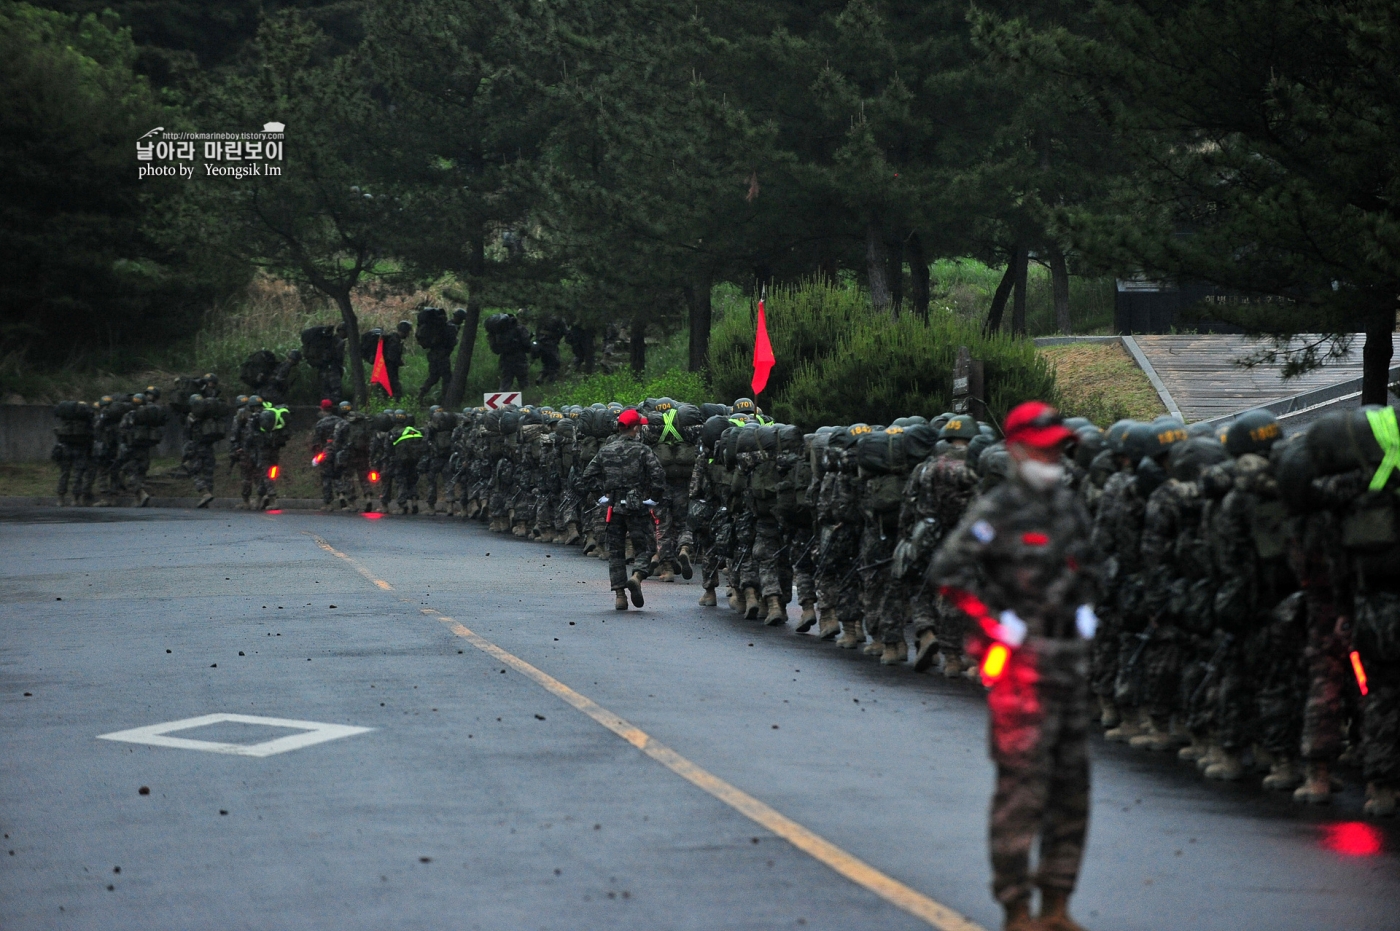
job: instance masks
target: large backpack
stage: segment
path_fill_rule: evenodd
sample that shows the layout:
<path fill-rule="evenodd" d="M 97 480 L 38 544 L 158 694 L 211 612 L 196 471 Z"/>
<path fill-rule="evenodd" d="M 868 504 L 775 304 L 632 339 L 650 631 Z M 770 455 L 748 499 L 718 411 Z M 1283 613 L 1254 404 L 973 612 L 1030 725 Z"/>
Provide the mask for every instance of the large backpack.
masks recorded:
<path fill-rule="evenodd" d="M 257 429 L 262 438 L 263 442 L 273 447 L 282 447 L 288 442 L 289 433 L 287 421 L 290 411 L 285 407 L 267 407 L 257 415 Z"/>
<path fill-rule="evenodd" d="M 239 376 L 242 382 L 255 390 L 262 387 L 272 375 L 277 365 L 277 359 L 274 353 L 266 349 L 261 349 L 248 356 L 240 367 Z"/>
<path fill-rule="evenodd" d="M 59 440 L 80 441 L 92 438 L 94 417 L 91 408 L 80 406 L 76 401 L 63 401 L 55 407 L 54 413 L 59 422 L 54 431 Z"/>
<path fill-rule="evenodd" d="M 313 367 L 322 365 L 331 361 L 334 350 L 335 333 L 333 325 L 319 325 L 304 329 L 300 334 L 303 356 L 306 362 Z"/>
<path fill-rule="evenodd" d="M 424 348 L 433 349 L 452 342 L 445 309 L 436 307 L 424 307 L 419 309 L 417 315 L 416 338 L 419 345 Z"/>

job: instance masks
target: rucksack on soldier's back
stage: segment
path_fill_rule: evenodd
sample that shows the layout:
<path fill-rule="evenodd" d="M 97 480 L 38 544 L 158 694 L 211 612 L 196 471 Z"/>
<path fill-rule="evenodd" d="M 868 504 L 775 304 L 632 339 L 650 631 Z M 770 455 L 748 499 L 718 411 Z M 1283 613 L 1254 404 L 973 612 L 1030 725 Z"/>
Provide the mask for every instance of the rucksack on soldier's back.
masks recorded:
<path fill-rule="evenodd" d="M 240 380 L 251 388 L 257 389 L 263 386 L 274 371 L 277 365 L 277 359 L 274 353 L 266 349 L 262 349 L 253 353 L 241 364 L 239 372 Z"/>
<path fill-rule="evenodd" d="M 423 307 L 418 310 L 415 334 L 419 345 L 424 348 L 436 348 L 451 341 L 451 332 L 449 328 L 445 309 L 436 307 Z"/>
<path fill-rule="evenodd" d="M 315 367 L 330 361 L 334 348 L 334 327 L 330 325 L 319 325 L 304 329 L 300 335 L 303 357 L 308 364 Z"/>

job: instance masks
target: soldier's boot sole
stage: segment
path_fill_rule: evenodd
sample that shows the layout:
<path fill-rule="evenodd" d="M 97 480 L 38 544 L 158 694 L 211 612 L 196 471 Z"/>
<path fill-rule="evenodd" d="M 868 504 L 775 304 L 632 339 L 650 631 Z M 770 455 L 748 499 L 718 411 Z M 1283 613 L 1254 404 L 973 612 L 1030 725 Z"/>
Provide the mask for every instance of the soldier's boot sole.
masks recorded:
<path fill-rule="evenodd" d="M 196 507 L 202 509 L 207 508 L 214 499 L 213 495 L 209 493 L 205 493 L 200 500 Z"/>
<path fill-rule="evenodd" d="M 817 624 L 817 616 L 815 606 L 810 602 L 800 604 L 802 611 L 799 623 L 795 629 L 796 633 L 805 633 Z"/>
<path fill-rule="evenodd" d="M 762 602 L 758 593 L 754 588 L 745 588 L 743 594 L 745 607 L 744 612 L 746 620 L 757 620 L 762 610 Z"/>
<path fill-rule="evenodd" d="M 1381 784 L 1373 781 L 1367 785 L 1367 797 L 1363 807 L 1363 813 L 1370 817 L 1393 817 L 1397 810 L 1397 792 L 1395 787 Z"/>
<path fill-rule="evenodd" d="M 917 671 L 922 672 L 927 670 L 933 665 L 939 654 L 938 642 L 935 631 L 924 631 L 917 636 L 917 647 L 913 667 Z"/>
<path fill-rule="evenodd" d="M 623 611 L 627 611 L 629 606 L 626 589 L 616 590 L 615 597 L 615 601 L 614 606 L 616 610 Z"/>
<path fill-rule="evenodd" d="M 785 606 L 778 595 L 765 596 L 764 601 L 767 608 L 767 613 L 764 619 L 764 624 L 771 627 L 784 626 L 788 620 Z"/>
<path fill-rule="evenodd" d="M 1267 790 L 1274 791 L 1283 791 L 1295 789 L 1303 782 L 1303 774 L 1301 769 L 1295 761 L 1289 760 L 1281 760 L 1275 762 L 1269 774 L 1262 781 L 1262 787 Z"/>
<path fill-rule="evenodd" d="M 711 588 L 705 590 L 698 602 L 699 606 L 706 607 L 713 607 L 717 606 L 717 598 L 715 589 Z"/>
<path fill-rule="evenodd" d="M 880 664 L 890 666 L 906 663 L 908 659 L 908 645 L 903 641 L 896 643 L 885 643 L 880 658 Z"/>
<path fill-rule="evenodd" d="M 136 507 L 145 507 L 149 504 L 151 497 L 144 489 L 137 492 Z"/>
<path fill-rule="evenodd" d="M 680 569 L 682 578 L 688 581 L 693 578 L 693 569 L 690 550 L 689 546 L 682 546 L 677 555 L 677 563 Z"/>
<path fill-rule="evenodd" d="M 835 619 L 830 609 L 825 609 L 819 612 L 819 620 L 817 634 L 820 641 L 832 641 L 840 634 L 841 628 L 839 621 Z"/>
<path fill-rule="evenodd" d="M 640 575 L 634 573 L 629 579 L 627 583 L 627 589 L 630 595 L 632 603 L 635 607 L 640 608 L 644 606 L 644 600 Z"/>

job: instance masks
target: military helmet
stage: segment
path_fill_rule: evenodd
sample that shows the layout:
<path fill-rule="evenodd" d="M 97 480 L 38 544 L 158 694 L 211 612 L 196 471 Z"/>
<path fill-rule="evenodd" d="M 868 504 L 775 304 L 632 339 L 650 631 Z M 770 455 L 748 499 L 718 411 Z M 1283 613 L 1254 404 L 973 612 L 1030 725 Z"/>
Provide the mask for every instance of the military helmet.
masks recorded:
<path fill-rule="evenodd" d="M 1259 409 L 1241 414 L 1229 427 L 1225 440 L 1226 448 L 1231 455 L 1238 456 L 1248 453 L 1266 454 L 1283 435 L 1281 427 L 1275 415 L 1267 410 Z"/>
<path fill-rule="evenodd" d="M 204 400 L 203 396 L 197 392 L 189 396 L 188 403 L 192 406 Z"/>
<path fill-rule="evenodd" d="M 1189 437 L 1214 437 L 1216 432 L 1215 428 L 1207 422 L 1199 421 L 1187 426 L 1186 429 Z"/>
<path fill-rule="evenodd" d="M 113 403 L 114 398 L 110 395 L 103 395 L 99 401 L 100 406 L 107 406 Z"/>
<path fill-rule="evenodd" d="M 1123 454 L 1123 442 L 1127 433 L 1137 421 L 1129 419 L 1123 419 L 1115 422 L 1105 432 L 1105 443 L 1107 448 L 1115 454 Z"/>
<path fill-rule="evenodd" d="M 246 405 L 250 399 L 248 395 L 238 395 L 235 399 L 237 405 L 242 406 Z"/>
<path fill-rule="evenodd" d="M 1169 475 L 1178 481 L 1189 482 L 1197 480 L 1206 469 L 1228 459 L 1229 455 L 1224 447 L 1212 437 L 1198 436 L 1172 445 L 1169 452 L 1168 465 Z"/>
<path fill-rule="evenodd" d="M 145 401 L 144 394 L 139 393 L 131 395 L 130 402 L 137 405 L 142 405 Z"/>
<path fill-rule="evenodd" d="M 732 406 L 733 413 L 742 413 L 751 415 L 757 412 L 757 407 L 755 403 L 752 399 L 744 397 L 735 400 Z"/>
<path fill-rule="evenodd" d="M 974 418 L 969 415 L 960 415 L 952 418 L 945 423 L 938 433 L 938 439 L 960 439 L 971 440 L 979 435 L 980 431 Z"/>
<path fill-rule="evenodd" d="M 293 363 L 300 362 L 302 358 L 302 354 L 300 350 L 294 349 L 288 353 L 287 359 Z"/>
<path fill-rule="evenodd" d="M 1086 427 L 1095 426 L 1088 418 L 1077 416 L 1073 417 L 1065 418 L 1062 422 L 1065 427 L 1076 433 L 1080 430 Z"/>
<path fill-rule="evenodd" d="M 154 402 L 159 400 L 161 396 L 161 390 L 157 387 L 152 385 L 146 387 L 143 393 L 144 393 L 146 400 Z"/>
<path fill-rule="evenodd" d="M 1134 422 L 1128 428 L 1119 438 L 1118 453 L 1127 457 L 1132 462 L 1136 464 L 1145 457 L 1154 456 L 1161 451 L 1156 432 L 1151 424 Z"/>
<path fill-rule="evenodd" d="M 429 414 L 433 414 L 437 412 L 442 409 L 442 406 L 438 404 L 434 404 L 429 407 L 428 412 Z"/>
<path fill-rule="evenodd" d="M 256 395 L 248 396 L 247 403 L 248 405 L 255 408 L 263 406 L 264 402 L 261 396 Z"/>
<path fill-rule="evenodd" d="M 396 330 L 401 334 L 406 334 L 412 330 L 412 324 L 406 320 L 402 320 L 396 325 Z"/>
<path fill-rule="evenodd" d="M 1074 460 L 1077 465 L 1087 470 L 1099 453 L 1105 449 L 1105 433 L 1096 426 L 1091 424 L 1076 430 L 1075 438 Z"/>
<path fill-rule="evenodd" d="M 211 372 L 206 374 L 201 378 L 206 384 L 213 385 L 217 385 L 219 380 L 217 374 Z"/>
<path fill-rule="evenodd" d="M 464 308 L 458 308 L 453 311 L 452 318 L 453 322 L 460 324 L 467 320 L 468 314 Z"/>
<path fill-rule="evenodd" d="M 353 412 L 353 405 L 351 401 L 347 400 L 342 400 L 337 406 L 337 410 L 343 414 Z"/>

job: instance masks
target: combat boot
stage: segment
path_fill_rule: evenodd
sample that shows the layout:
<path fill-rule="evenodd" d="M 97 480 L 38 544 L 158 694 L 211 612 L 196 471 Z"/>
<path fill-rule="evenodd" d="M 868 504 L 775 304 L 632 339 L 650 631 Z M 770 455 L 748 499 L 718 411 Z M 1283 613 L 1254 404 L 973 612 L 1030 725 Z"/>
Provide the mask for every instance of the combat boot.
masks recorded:
<path fill-rule="evenodd" d="M 140 489 L 137 491 L 136 502 L 136 507 L 146 507 L 151 500 L 151 496 L 144 489 Z"/>
<path fill-rule="evenodd" d="M 1246 769 L 1238 753 L 1222 750 L 1220 759 L 1206 768 L 1204 772 L 1205 778 L 1214 780 L 1227 781 L 1237 781 L 1246 774 Z"/>
<path fill-rule="evenodd" d="M 1116 727 L 1111 729 L 1104 734 L 1105 739 L 1112 742 L 1127 742 L 1144 732 L 1139 721 L 1140 714 L 1137 709 L 1130 709 L 1122 713 L 1120 722 Z"/>
<path fill-rule="evenodd" d="M 615 592 L 615 609 L 619 611 L 624 611 L 628 610 L 627 589 L 620 589 Z"/>
<path fill-rule="evenodd" d="M 1005 914 L 1003 924 L 1003 931 L 1035 931 L 1039 926 L 1038 922 L 1030 917 L 1029 899 L 1023 899 L 1004 904 Z"/>
<path fill-rule="evenodd" d="M 1219 762 L 1223 759 L 1224 751 L 1222 747 L 1213 741 L 1207 743 L 1205 751 L 1196 759 L 1195 764 L 1199 771 L 1204 773 L 1207 768 L 1212 765 Z"/>
<path fill-rule="evenodd" d="M 1307 762 L 1304 768 L 1304 781 L 1293 793 L 1294 802 L 1312 804 L 1329 804 L 1332 791 L 1332 787 L 1328 764 L 1324 762 Z"/>
<path fill-rule="evenodd" d="M 690 545 L 687 544 L 681 547 L 677 555 L 677 561 L 682 578 L 688 581 L 693 578 L 692 552 Z"/>
<path fill-rule="evenodd" d="M 918 634 L 916 641 L 916 652 L 913 667 L 916 671 L 922 672 L 928 670 L 935 662 L 940 652 L 936 632 L 932 630 L 924 630 Z"/>
<path fill-rule="evenodd" d="M 1041 889 L 1041 904 L 1038 922 L 1030 926 L 1041 931 L 1085 931 L 1085 929 L 1071 918 L 1068 912 L 1068 893 L 1059 890 Z"/>
<path fill-rule="evenodd" d="M 817 634 L 820 641 L 832 641 L 840 634 L 841 626 L 835 615 L 834 611 L 829 607 L 823 607 L 819 612 L 819 621 Z"/>
<path fill-rule="evenodd" d="M 871 633 L 872 639 L 861 647 L 861 651 L 863 655 L 875 656 L 877 657 L 882 655 L 884 651 L 884 645 L 881 641 L 874 639 L 875 634 Z"/>
<path fill-rule="evenodd" d="M 744 609 L 743 601 L 735 589 L 729 588 L 727 591 L 727 599 L 730 609 L 736 612 L 742 613 Z"/>
<path fill-rule="evenodd" d="M 761 599 L 757 591 L 752 588 L 745 588 L 743 591 L 744 605 L 744 615 L 747 620 L 757 620 L 763 607 Z"/>
<path fill-rule="evenodd" d="M 523 522 L 517 522 L 511 526 L 511 533 L 517 537 L 525 537 L 528 533 L 528 526 Z"/>
<path fill-rule="evenodd" d="M 845 622 L 841 625 L 842 629 L 840 637 L 836 641 L 836 645 L 844 649 L 854 649 L 865 642 L 866 638 L 862 620 L 856 620 Z"/>
<path fill-rule="evenodd" d="M 67 494 L 62 494 L 58 496 L 58 507 L 65 507 L 69 506 L 69 500 Z"/>
<path fill-rule="evenodd" d="M 112 505 L 110 501 L 104 496 L 100 497 L 94 502 L 92 506 L 97 507 L 111 507 Z"/>
<path fill-rule="evenodd" d="M 275 494 L 270 494 L 263 497 L 259 505 L 259 509 L 264 511 L 269 510 L 276 509 L 277 505 L 277 499 Z"/>
<path fill-rule="evenodd" d="M 1148 717 L 1145 732 L 1129 740 L 1129 744 L 1132 748 L 1157 752 L 1169 750 L 1178 745 L 1178 738 L 1171 733 L 1169 721 L 1154 717 Z"/>
<path fill-rule="evenodd" d="M 334 505 L 330 500 L 325 500 L 318 510 L 323 513 L 330 513 L 334 509 Z"/>
<path fill-rule="evenodd" d="M 801 603 L 802 612 L 799 624 L 795 630 L 799 633 L 804 633 L 810 630 L 817 623 L 817 616 L 814 604 L 810 601 Z"/>
<path fill-rule="evenodd" d="M 1391 817 L 1395 815 L 1397 808 L 1397 792 L 1394 786 L 1373 781 L 1367 784 L 1366 795 L 1366 800 L 1363 807 L 1363 814 L 1372 817 Z"/>
<path fill-rule="evenodd" d="M 202 509 L 207 508 L 214 499 L 213 493 L 205 492 L 196 506 L 196 508 Z"/>
<path fill-rule="evenodd" d="M 240 503 L 236 505 L 236 509 L 241 510 L 252 510 L 252 503 L 249 495 L 243 495 Z"/>
<path fill-rule="evenodd" d="M 580 538 L 579 526 L 576 522 L 571 521 L 567 523 L 563 541 L 563 545 L 571 546 L 579 542 Z"/>
<path fill-rule="evenodd" d="M 658 581 L 670 583 L 674 583 L 675 576 L 668 561 L 662 565 L 657 575 Z"/>
<path fill-rule="evenodd" d="M 786 607 L 782 603 L 780 597 L 776 595 L 764 596 L 764 601 L 767 611 L 764 621 L 766 626 L 774 627 L 786 625 L 787 619 Z"/>
<path fill-rule="evenodd" d="M 504 523 L 500 518 L 495 518 L 490 521 L 487 529 L 491 532 L 502 532 L 506 529 Z"/>
<path fill-rule="evenodd" d="M 716 590 L 713 588 L 706 588 L 698 602 L 701 607 L 713 607 L 717 606 Z"/>
<path fill-rule="evenodd" d="M 902 640 L 897 643 L 885 643 L 880 658 L 880 664 L 889 666 L 901 664 L 908 661 L 908 644 Z"/>
<path fill-rule="evenodd" d="M 961 656 L 957 655 L 944 654 L 943 658 L 942 673 L 945 678 L 954 679 L 963 675 L 965 671 Z"/>
<path fill-rule="evenodd" d="M 1303 780 L 1303 771 L 1296 761 L 1288 759 L 1280 759 L 1274 763 L 1268 776 L 1263 779 L 1262 783 L 1263 789 L 1275 791 L 1291 790 L 1299 786 Z"/>
<path fill-rule="evenodd" d="M 635 607 L 640 608 L 644 606 L 644 600 L 641 583 L 643 578 L 639 572 L 634 572 L 630 577 L 627 583 L 627 589 L 630 594 L 632 603 Z"/>
<path fill-rule="evenodd" d="M 481 509 L 481 505 L 479 499 L 471 499 L 467 504 L 464 514 L 467 519 L 471 519 L 477 516 Z"/>
<path fill-rule="evenodd" d="M 1100 724 L 1106 731 L 1118 726 L 1121 721 L 1121 715 L 1111 697 L 1105 696 L 1099 696 L 1098 700 L 1100 708 Z"/>
<path fill-rule="evenodd" d="M 1180 760 L 1188 762 L 1194 762 L 1198 760 L 1207 752 L 1209 745 L 1207 741 L 1193 736 L 1191 743 L 1179 749 L 1177 755 Z"/>

